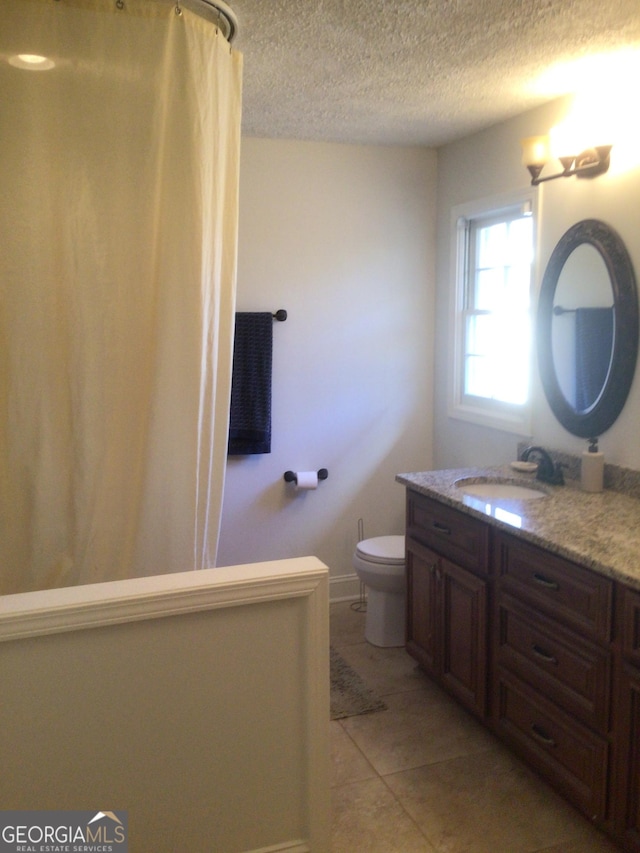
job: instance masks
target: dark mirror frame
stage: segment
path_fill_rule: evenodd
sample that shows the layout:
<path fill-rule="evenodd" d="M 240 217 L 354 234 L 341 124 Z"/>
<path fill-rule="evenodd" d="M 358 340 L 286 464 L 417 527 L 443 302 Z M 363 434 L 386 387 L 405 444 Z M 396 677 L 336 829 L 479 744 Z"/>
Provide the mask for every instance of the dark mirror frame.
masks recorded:
<path fill-rule="evenodd" d="M 635 276 L 631 260 L 624 244 L 617 232 L 605 223 L 594 219 L 586 219 L 575 224 L 561 237 L 550 258 L 544 274 L 539 297 L 537 320 L 537 351 L 542 383 L 549 405 L 558 420 L 571 434 L 585 438 L 598 437 L 612 426 L 625 404 L 635 371 L 638 349 L 638 302 Z M 552 336 L 553 306 L 556 288 L 565 263 L 573 251 L 582 244 L 589 244 L 599 252 L 607 269 L 613 294 L 614 332 L 612 356 L 608 374 L 601 393 L 591 408 L 583 412 L 576 411 L 566 399 L 559 385 L 553 359 Z"/>

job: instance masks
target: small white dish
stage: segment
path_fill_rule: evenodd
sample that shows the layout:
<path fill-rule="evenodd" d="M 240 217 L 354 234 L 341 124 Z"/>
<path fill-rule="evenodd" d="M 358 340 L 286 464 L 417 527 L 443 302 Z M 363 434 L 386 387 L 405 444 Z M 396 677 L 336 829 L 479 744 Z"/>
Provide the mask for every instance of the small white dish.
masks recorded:
<path fill-rule="evenodd" d="M 536 471 L 538 467 L 538 463 L 534 462 L 525 461 L 517 460 L 510 463 L 511 468 L 517 471 L 524 473 L 532 473 Z"/>

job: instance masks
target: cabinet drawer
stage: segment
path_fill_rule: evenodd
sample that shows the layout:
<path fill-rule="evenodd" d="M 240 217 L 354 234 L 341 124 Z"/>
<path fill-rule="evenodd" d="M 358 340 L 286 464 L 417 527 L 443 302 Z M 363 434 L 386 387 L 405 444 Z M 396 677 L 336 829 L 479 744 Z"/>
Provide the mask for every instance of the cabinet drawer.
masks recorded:
<path fill-rule="evenodd" d="M 635 664 L 640 666 L 640 592 L 621 586 L 621 625 L 622 649 L 624 656 Z"/>
<path fill-rule="evenodd" d="M 498 687 L 497 706 L 497 727 L 504 738 L 527 760 L 592 820 L 605 819 L 607 781 L 608 745 L 606 740 L 585 728 L 511 674 L 500 668 L 497 674 Z"/>
<path fill-rule="evenodd" d="M 496 539 L 496 556 L 502 589 L 527 602 L 541 612 L 558 619 L 575 628 L 583 635 L 604 642 L 608 642 L 611 636 L 613 582 L 607 578 L 569 561 L 505 534 L 500 534 Z"/>
<path fill-rule="evenodd" d="M 534 613 L 514 599 L 502 594 L 498 603 L 497 638 L 497 664 L 505 666 L 554 702 L 589 726 L 604 734 L 608 732 L 611 659 L 609 651 L 542 616 Z"/>
<path fill-rule="evenodd" d="M 407 534 L 437 551 L 437 552 L 476 574 L 483 576 L 488 575 L 489 530 L 487 525 L 456 510 L 408 489 L 407 496 Z"/>

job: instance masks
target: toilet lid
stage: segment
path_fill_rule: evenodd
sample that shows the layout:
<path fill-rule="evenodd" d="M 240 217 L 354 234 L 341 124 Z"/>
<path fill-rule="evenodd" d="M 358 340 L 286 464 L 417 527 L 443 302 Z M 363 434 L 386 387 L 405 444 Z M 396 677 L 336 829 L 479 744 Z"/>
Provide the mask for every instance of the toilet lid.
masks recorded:
<path fill-rule="evenodd" d="M 363 540 L 357 544 L 356 553 L 363 559 L 373 563 L 399 565 L 405 563 L 405 537 L 402 535 L 390 535 Z"/>

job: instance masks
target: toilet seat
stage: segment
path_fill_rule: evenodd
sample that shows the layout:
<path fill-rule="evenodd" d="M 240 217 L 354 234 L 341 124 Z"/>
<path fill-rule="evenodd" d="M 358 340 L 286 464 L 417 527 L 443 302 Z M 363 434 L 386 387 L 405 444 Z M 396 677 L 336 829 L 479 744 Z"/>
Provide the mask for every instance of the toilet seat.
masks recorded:
<path fill-rule="evenodd" d="M 395 566 L 404 565 L 405 559 L 405 537 L 402 535 L 389 535 L 363 540 L 357 544 L 356 555 L 361 559 L 370 563 L 377 564 Z"/>

